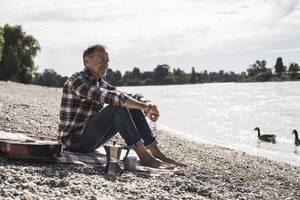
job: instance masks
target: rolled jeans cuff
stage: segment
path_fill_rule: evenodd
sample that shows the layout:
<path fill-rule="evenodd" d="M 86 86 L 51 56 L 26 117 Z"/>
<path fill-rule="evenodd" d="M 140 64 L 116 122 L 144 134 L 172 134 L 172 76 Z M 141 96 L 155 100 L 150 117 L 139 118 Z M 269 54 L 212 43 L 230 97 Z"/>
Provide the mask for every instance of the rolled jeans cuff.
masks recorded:
<path fill-rule="evenodd" d="M 157 140 L 154 140 L 154 141 L 147 145 L 144 145 L 146 149 L 148 149 L 152 147 L 153 146 L 158 144 Z"/>
<path fill-rule="evenodd" d="M 139 145 L 143 144 L 143 143 L 142 139 L 140 139 L 134 144 L 126 146 L 128 147 L 126 148 L 131 149 Z"/>

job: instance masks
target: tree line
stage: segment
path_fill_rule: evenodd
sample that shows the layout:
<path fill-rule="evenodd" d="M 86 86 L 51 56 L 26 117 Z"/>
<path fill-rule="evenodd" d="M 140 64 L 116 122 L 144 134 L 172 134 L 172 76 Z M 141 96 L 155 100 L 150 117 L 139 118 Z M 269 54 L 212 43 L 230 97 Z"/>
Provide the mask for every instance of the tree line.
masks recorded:
<path fill-rule="evenodd" d="M 278 57 L 274 69 L 274 74 L 272 68 L 267 68 L 267 62 L 264 60 L 261 61 L 257 60 L 254 64 L 250 65 L 246 72 L 236 73 L 232 71 L 228 72 L 224 72 L 224 70 L 220 70 L 217 72 L 208 72 L 207 70 L 196 72 L 194 67 L 191 68 L 191 72 L 187 73 L 180 69 L 179 68 L 171 70 L 170 66 L 166 64 L 159 65 L 152 71 L 141 72 L 139 68 L 135 67 L 132 71 L 126 71 L 124 75 L 122 76 L 121 72 L 117 70 L 108 69 L 105 79 L 111 83 L 117 86 L 149 85 L 159 85 L 182 84 L 208 83 L 223 82 L 254 82 L 277 81 L 281 81 L 300 80 L 300 66 L 296 63 L 290 63 L 289 67 L 285 66 L 282 61 L 282 57 Z"/>
<path fill-rule="evenodd" d="M 34 63 L 34 58 L 41 49 L 39 42 L 31 35 L 26 34 L 22 29 L 21 25 L 11 26 L 7 24 L 0 28 L 0 80 L 8 81 L 7 80 L 29 84 L 34 84 L 48 86 L 58 87 L 62 87 L 64 83 L 68 77 L 59 75 L 52 69 L 47 69 L 40 73 L 37 72 L 38 68 Z"/>
<path fill-rule="evenodd" d="M 206 70 L 198 72 L 196 71 L 195 67 L 191 67 L 191 71 L 187 73 L 179 68 L 172 69 L 168 64 L 157 65 L 152 71 L 141 71 L 138 67 L 134 67 L 131 71 L 127 71 L 123 74 L 118 70 L 108 69 L 105 79 L 114 86 L 156 85 L 187 84 L 222 82 L 238 82 L 277 81 L 300 80 L 300 66 L 296 63 L 290 63 L 289 66 L 285 66 L 281 57 L 278 57 L 274 67 L 267 67 L 267 62 L 264 60 L 258 60 L 253 64 L 251 64 L 245 72 L 237 73 L 232 71 L 228 72 L 221 70 L 217 72 L 209 72 Z M 46 69 L 41 73 L 37 72 L 38 68 L 34 63 L 33 59 L 41 49 L 38 41 L 31 35 L 27 35 L 22 29 L 21 25 L 11 26 L 7 24 L 0 28 L 0 79 L 5 81 L 9 80 L 17 82 L 34 84 L 46 86 L 58 87 L 62 87 L 65 82 L 68 78 L 67 76 L 61 76 L 52 69 Z"/>

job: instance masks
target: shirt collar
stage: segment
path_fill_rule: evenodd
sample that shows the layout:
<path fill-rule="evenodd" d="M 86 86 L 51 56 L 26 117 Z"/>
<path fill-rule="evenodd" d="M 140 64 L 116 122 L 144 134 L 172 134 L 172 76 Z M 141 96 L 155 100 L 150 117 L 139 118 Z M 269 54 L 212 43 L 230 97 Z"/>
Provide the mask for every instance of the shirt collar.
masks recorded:
<path fill-rule="evenodd" d="M 101 83 L 102 83 L 103 79 L 102 81 L 102 78 L 100 78 L 97 80 L 94 78 L 90 71 L 87 67 L 84 67 L 84 71 L 87 75 L 90 80 L 93 81 L 97 81 Z"/>

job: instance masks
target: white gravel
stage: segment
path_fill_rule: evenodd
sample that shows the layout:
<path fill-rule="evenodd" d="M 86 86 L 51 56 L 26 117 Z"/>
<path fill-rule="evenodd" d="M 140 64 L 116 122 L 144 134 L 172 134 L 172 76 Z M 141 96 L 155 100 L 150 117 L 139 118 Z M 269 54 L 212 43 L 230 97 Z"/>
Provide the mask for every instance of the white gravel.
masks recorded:
<path fill-rule="evenodd" d="M 183 175 L 152 175 L 140 173 L 125 172 L 115 180 L 105 179 L 103 168 L 73 164 L 64 164 L 42 163 L 27 161 L 8 160 L 0 157 L 0 199 L 112 199 L 223 199 L 300 199 L 300 167 L 278 162 L 217 146 L 200 144 L 178 138 L 170 133 L 159 131 L 158 138 L 162 151 L 171 157 L 188 164 Z M 17 132 L 51 136 L 55 137 L 59 118 L 58 116 L 61 94 L 61 89 L 27 85 L 17 83 L 0 81 L 0 130 L 12 132 Z M 115 138 L 122 143 L 119 136 Z"/>

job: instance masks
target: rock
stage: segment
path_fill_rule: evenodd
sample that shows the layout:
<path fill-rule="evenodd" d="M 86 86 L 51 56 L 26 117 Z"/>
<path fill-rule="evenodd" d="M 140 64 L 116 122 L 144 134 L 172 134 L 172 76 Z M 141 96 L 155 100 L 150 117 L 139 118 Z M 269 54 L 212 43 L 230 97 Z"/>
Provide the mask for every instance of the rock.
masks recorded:
<path fill-rule="evenodd" d="M 172 134 L 162 130 L 158 130 L 157 137 L 163 152 L 167 153 L 171 157 L 188 164 L 183 174 L 164 175 L 139 172 L 131 173 L 126 172 L 113 180 L 105 179 L 103 169 L 86 165 L 66 164 L 54 164 L 7 160 L 0 157 L 0 199 L 45 199 L 70 199 L 143 199 L 147 200 L 166 199 L 262 199 L 266 198 L 273 199 L 297 199 L 300 187 L 299 178 L 300 167 L 274 161 L 225 148 L 206 144 L 200 144 L 176 137 Z M 11 131 L 20 131 L 35 134 L 55 137 L 59 120 L 58 116 L 61 96 L 61 89 L 51 88 L 0 81 L 0 130 Z M 124 143 L 119 135 L 114 138 L 119 143 Z"/>

